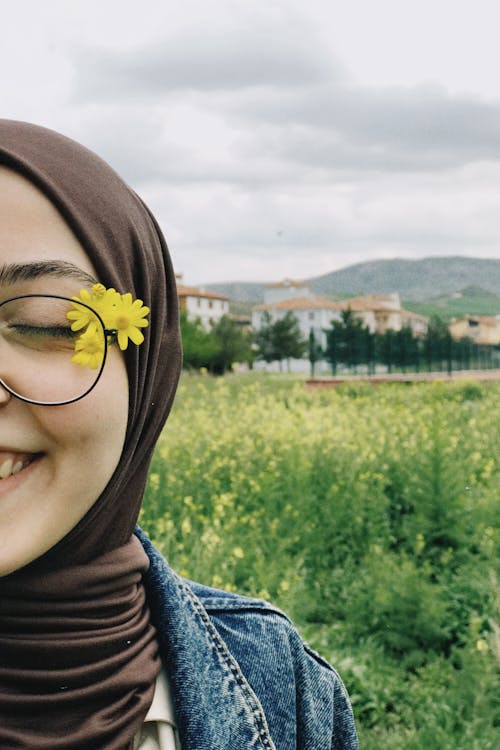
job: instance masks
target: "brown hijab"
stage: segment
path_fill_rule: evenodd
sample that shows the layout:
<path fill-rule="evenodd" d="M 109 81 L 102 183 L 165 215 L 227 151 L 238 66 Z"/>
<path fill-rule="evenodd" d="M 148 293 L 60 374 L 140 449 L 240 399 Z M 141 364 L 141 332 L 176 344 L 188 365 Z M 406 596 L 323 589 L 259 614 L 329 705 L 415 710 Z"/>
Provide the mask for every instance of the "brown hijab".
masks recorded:
<path fill-rule="evenodd" d="M 153 216 L 137 195 L 96 155 L 62 135 L 38 126 L 0 119 L 0 163 L 17 171 L 38 186 L 56 206 L 88 254 L 102 283 L 142 299 L 152 310 L 143 345 L 126 351 L 129 386 L 129 419 L 124 449 L 115 473 L 99 499 L 74 529 L 60 542 L 38 560 L 0 580 L 0 747 L 60 750 L 95 749 L 123 750 L 129 747 L 149 707 L 160 665 L 154 631 L 151 625 L 142 580 L 149 563 L 133 532 L 139 511 L 154 446 L 170 410 L 179 376 L 181 359 L 175 279 L 165 241 Z"/>

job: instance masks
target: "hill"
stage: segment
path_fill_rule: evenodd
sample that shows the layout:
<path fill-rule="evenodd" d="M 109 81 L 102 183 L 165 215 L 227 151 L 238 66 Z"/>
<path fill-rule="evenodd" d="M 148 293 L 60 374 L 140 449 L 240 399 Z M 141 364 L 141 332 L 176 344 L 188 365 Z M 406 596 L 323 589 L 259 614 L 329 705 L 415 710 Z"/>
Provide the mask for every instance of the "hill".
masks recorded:
<path fill-rule="evenodd" d="M 492 259 L 481 259 L 462 256 L 439 256 L 417 260 L 393 259 L 373 261 L 357 264 L 323 275 L 307 279 L 313 293 L 338 298 L 367 293 L 385 294 L 397 291 L 404 300 L 420 302 L 461 293 L 471 287 L 481 291 L 480 296 L 486 293 L 496 295 L 500 290 L 500 260 Z M 265 283 L 251 282 L 229 282 L 216 284 L 206 284 L 204 288 L 224 294 L 237 301 L 258 304 L 263 301 Z"/>
<path fill-rule="evenodd" d="M 266 282 L 237 282 L 226 282 L 202 284 L 200 287 L 209 291 L 225 295 L 232 300 L 245 303 L 249 303 L 252 305 L 260 304 L 264 298 L 264 289 Z"/>
<path fill-rule="evenodd" d="M 453 318 L 461 318 L 467 315 L 500 315 L 500 296 L 480 288 L 471 286 L 466 288 L 460 292 L 456 292 L 450 295 L 441 295 L 425 301 L 418 302 L 410 300 L 404 300 L 403 305 L 406 309 L 429 317 L 435 314 L 446 320 Z"/>
<path fill-rule="evenodd" d="M 426 300 L 439 295 L 451 294 L 472 286 L 494 293 L 500 292 L 500 260 L 492 259 L 481 259 L 458 256 L 424 258 L 420 260 L 406 260 L 402 259 L 382 260 L 357 264 L 309 280 L 311 287 L 316 294 L 324 294 L 337 295 L 345 293 L 362 294 L 370 293 L 382 294 L 398 291 L 402 298 L 409 300 Z"/>

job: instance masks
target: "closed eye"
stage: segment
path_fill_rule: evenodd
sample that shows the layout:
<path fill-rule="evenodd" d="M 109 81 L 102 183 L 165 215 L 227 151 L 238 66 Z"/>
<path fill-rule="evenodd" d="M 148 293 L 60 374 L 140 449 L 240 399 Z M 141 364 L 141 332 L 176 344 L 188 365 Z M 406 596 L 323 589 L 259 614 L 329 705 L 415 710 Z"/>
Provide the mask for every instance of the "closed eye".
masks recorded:
<path fill-rule="evenodd" d="M 57 338 L 74 339 L 78 337 L 80 333 L 72 331 L 69 326 L 49 326 L 45 327 L 37 326 L 33 326 L 26 324 L 11 324 L 8 328 L 22 335 L 37 337 L 48 337 Z"/>

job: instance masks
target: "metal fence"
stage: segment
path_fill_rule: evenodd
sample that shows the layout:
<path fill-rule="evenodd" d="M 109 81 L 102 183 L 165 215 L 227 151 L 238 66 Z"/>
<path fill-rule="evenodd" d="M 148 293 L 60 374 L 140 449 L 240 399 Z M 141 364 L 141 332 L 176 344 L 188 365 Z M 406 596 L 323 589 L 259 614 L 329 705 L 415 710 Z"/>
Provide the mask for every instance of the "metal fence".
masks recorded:
<path fill-rule="evenodd" d="M 368 333 L 348 339 L 340 339 L 336 342 L 332 336 L 328 358 L 333 374 L 347 370 L 354 373 L 360 372 L 371 374 L 382 371 L 389 373 L 396 372 L 425 372 L 440 371 L 449 373 L 459 370 L 495 369 L 500 367 L 500 347 L 488 345 L 478 345 L 469 340 L 456 341 L 450 338 L 441 340 L 406 338 L 398 337 L 389 333 L 382 336 L 373 335 Z"/>

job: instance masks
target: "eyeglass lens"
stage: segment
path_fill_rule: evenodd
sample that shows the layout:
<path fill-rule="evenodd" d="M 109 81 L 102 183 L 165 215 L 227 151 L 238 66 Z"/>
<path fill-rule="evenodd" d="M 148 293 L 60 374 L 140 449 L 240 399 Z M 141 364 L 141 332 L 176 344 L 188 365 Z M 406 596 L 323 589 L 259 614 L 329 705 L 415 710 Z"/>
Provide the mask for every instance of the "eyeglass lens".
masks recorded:
<path fill-rule="evenodd" d="M 75 301 L 55 297 L 31 295 L 12 299 L 0 304 L 0 379 L 14 394 L 31 401 L 48 404 L 66 402 L 80 398 L 95 385 L 103 368 L 106 348 L 104 328 L 98 317 L 88 308 Z M 71 330 L 72 323 L 80 326 L 79 330 Z"/>

